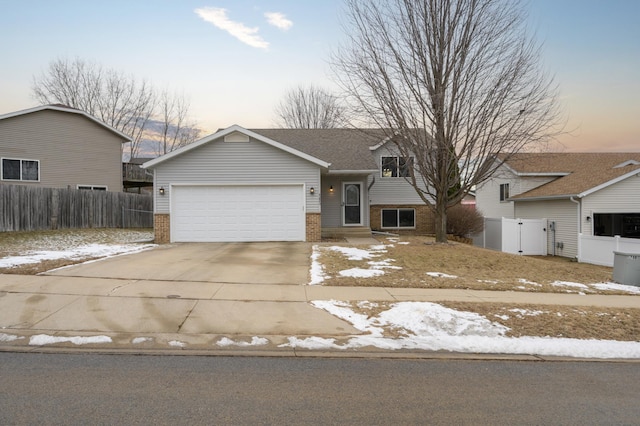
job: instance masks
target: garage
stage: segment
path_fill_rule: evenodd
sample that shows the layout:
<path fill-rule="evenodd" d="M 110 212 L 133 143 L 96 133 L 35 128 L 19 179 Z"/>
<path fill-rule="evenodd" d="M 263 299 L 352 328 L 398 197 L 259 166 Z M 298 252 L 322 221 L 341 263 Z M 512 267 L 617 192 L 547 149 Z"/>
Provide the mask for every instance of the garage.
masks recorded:
<path fill-rule="evenodd" d="M 292 185 L 199 185 L 171 186 L 171 220 L 170 229 L 172 242 L 238 242 L 261 241 L 305 241 L 304 185 L 300 184 Z"/>

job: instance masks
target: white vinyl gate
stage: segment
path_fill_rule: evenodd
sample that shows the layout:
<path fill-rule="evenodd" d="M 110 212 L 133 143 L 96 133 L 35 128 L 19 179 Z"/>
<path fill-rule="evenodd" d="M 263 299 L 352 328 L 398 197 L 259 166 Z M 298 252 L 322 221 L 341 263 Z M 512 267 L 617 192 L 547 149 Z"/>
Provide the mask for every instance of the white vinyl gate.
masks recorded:
<path fill-rule="evenodd" d="M 547 255 L 547 234 L 546 230 L 547 224 L 547 219 L 512 219 L 502 218 L 502 252 L 524 255 Z"/>

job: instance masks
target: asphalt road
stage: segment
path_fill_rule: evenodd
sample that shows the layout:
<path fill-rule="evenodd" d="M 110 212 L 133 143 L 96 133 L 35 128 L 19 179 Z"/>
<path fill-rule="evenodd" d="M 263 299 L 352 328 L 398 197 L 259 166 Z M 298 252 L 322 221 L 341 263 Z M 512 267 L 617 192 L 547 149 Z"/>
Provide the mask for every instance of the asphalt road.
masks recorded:
<path fill-rule="evenodd" d="M 516 424 L 640 424 L 640 365 L 636 363 L 433 360 L 402 360 L 152 356 L 121 355 L 0 353 L 0 424 L 119 424 L 235 424 Z"/>

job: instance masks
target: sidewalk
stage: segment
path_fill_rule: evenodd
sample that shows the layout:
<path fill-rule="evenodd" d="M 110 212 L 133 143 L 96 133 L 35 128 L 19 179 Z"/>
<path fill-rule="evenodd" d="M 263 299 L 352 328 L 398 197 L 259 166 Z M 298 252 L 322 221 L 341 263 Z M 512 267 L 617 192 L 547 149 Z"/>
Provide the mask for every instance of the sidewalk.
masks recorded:
<path fill-rule="evenodd" d="M 338 287 L 198 282 L 190 281 L 158 281 L 55 276 L 0 275 L 0 350 L 33 350 L 42 351 L 78 348 L 77 341 L 84 339 L 83 350 L 148 352 L 174 350 L 208 353 L 218 351 L 230 354 L 240 351 L 254 353 L 274 353 L 280 356 L 300 356 L 300 350 L 280 347 L 290 336 L 345 339 L 349 336 L 363 334 L 349 323 L 309 304 L 312 300 L 367 301 L 420 301 L 433 302 L 452 301 L 584 306 L 640 308 L 640 297 L 461 290 L 359 287 Z M 269 341 L 263 345 L 250 345 L 258 337 Z M 75 338 L 77 342 L 69 341 L 55 343 L 56 338 Z M 105 346 L 105 336 L 111 340 Z M 40 345 L 41 341 L 54 344 Z M 380 349 L 371 352 L 385 353 Z"/>

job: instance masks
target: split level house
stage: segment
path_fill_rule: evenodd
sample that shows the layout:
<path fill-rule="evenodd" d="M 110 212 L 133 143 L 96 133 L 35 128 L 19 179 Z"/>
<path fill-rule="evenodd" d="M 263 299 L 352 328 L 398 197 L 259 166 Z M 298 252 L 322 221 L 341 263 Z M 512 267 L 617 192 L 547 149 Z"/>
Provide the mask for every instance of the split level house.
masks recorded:
<path fill-rule="evenodd" d="M 372 230 L 395 232 L 411 232 L 425 234 L 433 232 L 433 221 L 430 211 L 406 179 L 411 160 L 397 155 L 392 142 L 388 141 L 382 131 L 349 129 L 248 129 L 234 125 L 177 150 L 147 162 L 141 167 L 153 171 L 155 232 L 157 242 L 297 241 L 318 241 L 323 237 L 353 235 L 370 236 Z"/>
<path fill-rule="evenodd" d="M 98 190 L 119 192 L 123 191 L 122 174 L 122 158 L 123 144 L 132 141 L 129 137 L 85 112 L 62 105 L 46 105 L 0 115 L 0 184 L 23 185 L 35 187 Z"/>
<path fill-rule="evenodd" d="M 525 237 L 512 232 L 504 232 L 504 227 L 485 227 L 485 234 L 480 241 L 496 241 L 496 234 L 503 232 L 502 239 L 503 244 L 514 238 L 531 239 L 543 238 L 545 254 L 568 257 L 583 262 L 613 266 L 614 251 L 640 253 L 640 153 L 521 153 L 512 156 L 496 155 L 493 160 L 501 163 L 494 176 L 476 189 L 476 206 L 485 218 L 536 220 L 541 221 L 537 231 Z"/>

